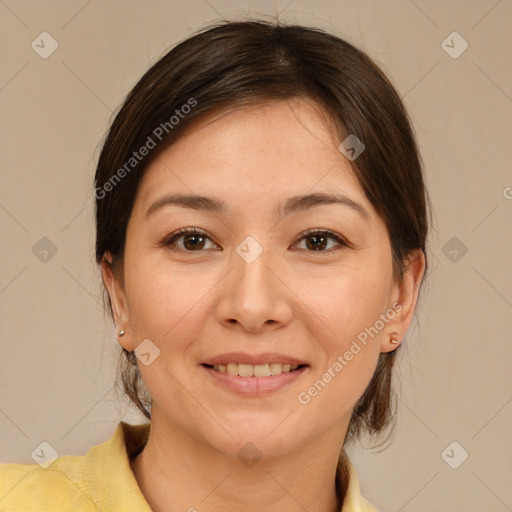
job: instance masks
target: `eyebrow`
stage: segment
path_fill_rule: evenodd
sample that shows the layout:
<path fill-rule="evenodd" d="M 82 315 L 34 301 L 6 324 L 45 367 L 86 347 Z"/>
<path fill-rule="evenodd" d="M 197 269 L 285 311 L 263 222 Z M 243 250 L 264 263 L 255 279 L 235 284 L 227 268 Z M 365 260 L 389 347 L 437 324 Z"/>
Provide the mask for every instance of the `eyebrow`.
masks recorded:
<path fill-rule="evenodd" d="M 277 217 L 283 217 L 291 213 L 300 211 L 304 211 L 317 206 L 335 204 L 347 206 L 368 220 L 371 219 L 368 211 L 359 203 L 344 195 L 324 193 L 314 193 L 300 196 L 295 196 L 288 198 L 284 204 L 274 209 L 274 215 Z M 175 206 L 209 212 L 223 215 L 227 215 L 228 211 L 227 205 L 222 201 L 210 197 L 194 195 L 173 194 L 171 195 L 166 195 L 156 200 L 148 209 L 145 215 L 146 219 L 157 211 L 166 206 Z"/>

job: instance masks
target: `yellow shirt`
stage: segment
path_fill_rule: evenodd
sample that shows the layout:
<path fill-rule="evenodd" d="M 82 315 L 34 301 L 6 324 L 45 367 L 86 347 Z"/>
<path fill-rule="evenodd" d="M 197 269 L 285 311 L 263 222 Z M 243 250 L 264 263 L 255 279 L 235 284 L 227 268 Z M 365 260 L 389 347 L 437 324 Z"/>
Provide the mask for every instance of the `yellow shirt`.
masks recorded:
<path fill-rule="evenodd" d="M 0 512 L 133 512 L 152 512 L 139 488 L 130 466 L 129 457 L 140 452 L 148 439 L 150 424 L 131 425 L 121 421 L 112 437 L 102 444 L 92 447 L 86 455 L 80 456 L 65 455 L 57 458 L 45 468 L 37 464 L 0 464 Z M 353 466 L 344 452 L 341 453 L 349 475 L 349 483 L 341 512 L 378 512 L 360 494 L 358 479 Z"/>

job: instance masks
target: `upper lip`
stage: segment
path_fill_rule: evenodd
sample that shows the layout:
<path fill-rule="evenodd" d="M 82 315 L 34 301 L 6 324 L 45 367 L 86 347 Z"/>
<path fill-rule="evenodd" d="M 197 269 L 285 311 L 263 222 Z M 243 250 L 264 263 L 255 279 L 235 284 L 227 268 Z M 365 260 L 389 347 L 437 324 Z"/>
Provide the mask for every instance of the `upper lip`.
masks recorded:
<path fill-rule="evenodd" d="M 275 363 L 295 365 L 303 365 L 308 364 L 303 360 L 282 354 L 272 352 L 257 354 L 251 354 L 239 352 L 230 352 L 210 357 L 201 364 L 213 365 L 233 363 L 259 365 L 271 363 Z"/>

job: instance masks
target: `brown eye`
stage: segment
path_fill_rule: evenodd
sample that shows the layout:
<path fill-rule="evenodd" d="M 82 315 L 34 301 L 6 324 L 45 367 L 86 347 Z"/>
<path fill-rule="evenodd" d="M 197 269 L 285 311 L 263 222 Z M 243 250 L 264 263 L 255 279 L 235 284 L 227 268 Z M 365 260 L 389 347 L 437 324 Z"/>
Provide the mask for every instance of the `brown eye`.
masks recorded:
<path fill-rule="evenodd" d="M 327 245 L 328 241 L 328 237 L 322 234 L 314 234 L 316 235 L 311 235 L 305 238 L 307 248 L 311 250 L 324 250 Z"/>
<path fill-rule="evenodd" d="M 188 250 L 193 250 L 200 249 L 204 248 L 206 237 L 200 234 L 189 234 L 185 235 L 182 235 L 183 239 L 183 246 Z"/>
<path fill-rule="evenodd" d="M 333 252 L 339 249 L 331 247 L 328 248 L 329 240 L 333 240 L 338 243 L 334 246 L 348 246 L 344 239 L 329 231 L 317 229 L 318 230 L 310 230 L 303 234 L 299 242 L 305 241 L 306 250 L 320 252 Z"/>
<path fill-rule="evenodd" d="M 210 239 L 206 233 L 195 228 L 184 228 L 172 235 L 163 242 L 162 242 L 161 246 L 168 246 L 173 250 L 180 250 L 188 252 L 201 252 L 205 247 L 208 241 L 212 244 L 214 248 L 217 247 Z M 182 240 L 182 244 L 178 244 L 179 240 Z"/>

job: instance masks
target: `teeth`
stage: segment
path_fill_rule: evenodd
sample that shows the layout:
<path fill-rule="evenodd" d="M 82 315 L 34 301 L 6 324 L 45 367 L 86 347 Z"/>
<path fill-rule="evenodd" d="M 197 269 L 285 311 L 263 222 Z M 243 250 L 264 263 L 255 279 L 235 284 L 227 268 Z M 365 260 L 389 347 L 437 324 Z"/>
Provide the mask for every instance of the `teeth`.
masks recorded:
<path fill-rule="evenodd" d="M 245 377 L 251 376 L 260 377 L 266 377 L 290 372 L 298 368 L 298 365 L 294 365 L 277 363 L 273 363 L 257 365 L 245 364 L 229 363 L 225 364 L 213 365 L 214 370 L 224 373 L 228 373 L 232 375 L 237 375 Z"/>
<path fill-rule="evenodd" d="M 238 375 L 246 377 L 250 377 L 254 375 L 254 367 L 253 365 L 245 364 L 238 364 Z"/>

